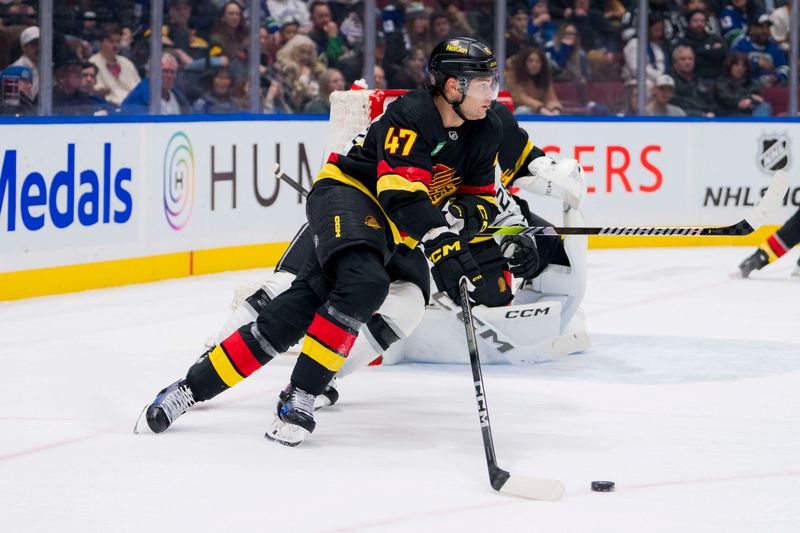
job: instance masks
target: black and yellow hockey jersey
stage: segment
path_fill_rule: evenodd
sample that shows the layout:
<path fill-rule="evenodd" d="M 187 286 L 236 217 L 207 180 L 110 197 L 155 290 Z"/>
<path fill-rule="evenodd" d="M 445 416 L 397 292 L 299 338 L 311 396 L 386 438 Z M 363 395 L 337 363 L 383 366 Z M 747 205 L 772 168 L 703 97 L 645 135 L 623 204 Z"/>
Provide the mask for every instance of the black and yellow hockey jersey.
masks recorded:
<path fill-rule="evenodd" d="M 362 144 L 355 146 L 346 154 L 332 154 L 316 179 L 333 179 L 361 190 L 379 204 L 389 220 L 411 246 L 431 229 L 446 225 L 440 206 L 454 195 L 477 195 L 484 199 L 488 207 L 496 213 L 494 168 L 502 139 L 502 125 L 496 114 L 489 112 L 486 118 L 476 121 L 467 121 L 458 128 L 445 128 L 431 95 L 426 90 L 417 90 L 408 93 L 390 104 L 384 114 L 370 126 Z"/>

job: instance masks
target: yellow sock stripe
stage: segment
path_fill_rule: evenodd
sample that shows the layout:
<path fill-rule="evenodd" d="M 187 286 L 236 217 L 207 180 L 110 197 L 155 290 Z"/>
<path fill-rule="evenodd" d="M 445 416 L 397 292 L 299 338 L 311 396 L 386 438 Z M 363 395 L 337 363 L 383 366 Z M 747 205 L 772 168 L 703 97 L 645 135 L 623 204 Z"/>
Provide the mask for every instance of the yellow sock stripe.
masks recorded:
<path fill-rule="evenodd" d="M 235 369 L 225 353 L 220 346 L 216 346 L 209 355 L 209 358 L 215 370 L 224 383 L 229 387 L 232 387 L 244 379 Z"/>
<path fill-rule="evenodd" d="M 346 359 L 342 356 L 326 347 L 310 336 L 306 335 L 301 352 L 314 360 L 329 370 L 337 372 Z"/>
<path fill-rule="evenodd" d="M 762 250 L 767 254 L 770 264 L 779 258 L 778 257 L 771 247 L 768 242 L 764 242 L 758 247 Z"/>

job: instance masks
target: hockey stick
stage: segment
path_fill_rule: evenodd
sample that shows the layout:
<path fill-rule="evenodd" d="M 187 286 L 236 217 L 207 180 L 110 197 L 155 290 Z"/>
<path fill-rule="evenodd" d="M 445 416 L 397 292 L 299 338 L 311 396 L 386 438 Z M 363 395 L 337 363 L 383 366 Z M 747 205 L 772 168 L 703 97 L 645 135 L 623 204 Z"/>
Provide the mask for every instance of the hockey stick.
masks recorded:
<path fill-rule="evenodd" d="M 600 235 L 623 236 L 742 236 L 750 234 L 766 222 L 772 211 L 779 206 L 788 189 L 789 177 L 784 171 L 780 170 L 774 174 L 771 182 L 763 197 L 744 219 L 732 225 L 719 227 L 709 226 L 695 226 L 691 227 L 671 226 L 597 227 L 511 226 L 505 227 L 491 226 L 476 236 L 510 235 L 519 234 L 563 235 Z"/>
<path fill-rule="evenodd" d="M 497 465 L 483 381 L 480 361 L 469 297 L 467 279 L 462 277 L 460 287 L 461 305 L 474 384 L 484 447 L 491 485 L 493 489 L 499 492 L 531 499 L 553 501 L 560 499 L 564 492 L 565 487 L 562 481 L 514 476 Z"/>
<path fill-rule="evenodd" d="M 309 192 L 298 182 L 286 174 L 287 173 L 282 172 L 279 164 L 275 163 L 273 167 L 273 173 L 276 178 L 283 181 L 293 188 L 304 197 L 307 197 Z"/>

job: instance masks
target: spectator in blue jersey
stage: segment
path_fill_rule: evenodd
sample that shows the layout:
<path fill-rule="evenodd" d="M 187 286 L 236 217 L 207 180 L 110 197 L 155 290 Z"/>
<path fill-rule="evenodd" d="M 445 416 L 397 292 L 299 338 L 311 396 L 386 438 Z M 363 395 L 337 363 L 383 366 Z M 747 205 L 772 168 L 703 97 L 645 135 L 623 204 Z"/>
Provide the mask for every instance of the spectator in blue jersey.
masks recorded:
<path fill-rule="evenodd" d="M 733 43 L 733 41 L 742 36 L 746 35 L 750 26 L 758 21 L 760 16 L 764 14 L 757 3 L 752 0 L 731 0 L 731 3 L 723 8 L 720 13 L 720 20 L 722 36 L 728 43 Z"/>
<path fill-rule="evenodd" d="M 536 41 L 542 47 L 554 38 L 557 28 L 548 10 L 548 0 L 531 0 L 530 19 L 529 18 L 528 32 Z M 514 54 L 506 54 L 509 57 Z"/>
<path fill-rule="evenodd" d="M 22 66 L 8 66 L 0 75 L 0 86 L 2 86 L 2 102 L 0 102 L 0 114 L 7 115 L 35 115 L 37 112 L 37 99 L 33 94 L 32 90 L 33 80 L 33 73 L 28 67 Z"/>
<path fill-rule="evenodd" d="M 769 116 L 773 113 L 770 104 L 762 98 L 760 84 L 752 78 L 750 61 L 743 52 L 734 52 L 726 57 L 723 66 L 723 73 L 715 83 L 714 90 L 714 96 L 717 106 L 718 115 L 726 116 Z"/>
<path fill-rule="evenodd" d="M 177 60 L 171 53 L 163 53 L 160 64 L 162 77 L 161 98 L 161 115 L 174 115 L 190 113 L 191 109 L 189 102 L 182 92 L 174 87 L 178 66 Z M 149 112 L 150 95 L 149 79 L 145 78 L 128 95 L 121 104 L 121 114 L 145 114 Z"/>
<path fill-rule="evenodd" d="M 765 87 L 770 87 L 787 82 L 789 67 L 786 54 L 772 38 L 770 34 L 770 20 L 767 14 L 763 16 L 749 28 L 748 35 L 739 37 L 731 47 L 731 51 L 739 51 L 745 53 L 751 61 L 753 77 Z"/>

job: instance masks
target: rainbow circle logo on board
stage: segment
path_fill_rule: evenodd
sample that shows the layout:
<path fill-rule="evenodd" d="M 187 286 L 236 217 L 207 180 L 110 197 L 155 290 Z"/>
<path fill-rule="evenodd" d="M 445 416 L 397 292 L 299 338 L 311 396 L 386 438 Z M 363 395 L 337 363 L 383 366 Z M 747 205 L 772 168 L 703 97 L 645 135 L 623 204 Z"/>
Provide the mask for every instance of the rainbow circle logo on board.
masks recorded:
<path fill-rule="evenodd" d="M 168 223 L 174 230 L 178 231 L 185 227 L 189 220 L 193 209 L 195 196 L 195 162 L 193 150 L 188 136 L 182 132 L 176 132 L 170 139 L 165 150 L 163 166 L 163 199 L 166 218 Z"/>

